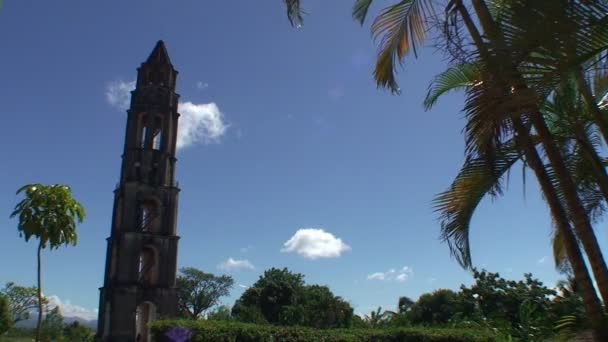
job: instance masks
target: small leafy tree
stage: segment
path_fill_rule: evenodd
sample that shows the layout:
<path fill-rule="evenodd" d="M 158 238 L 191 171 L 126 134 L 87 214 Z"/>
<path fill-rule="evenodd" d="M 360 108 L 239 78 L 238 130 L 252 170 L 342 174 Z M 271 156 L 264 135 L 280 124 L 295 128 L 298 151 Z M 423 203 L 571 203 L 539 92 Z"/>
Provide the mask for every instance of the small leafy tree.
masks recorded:
<path fill-rule="evenodd" d="M 76 245 L 77 241 L 76 225 L 84 220 L 85 212 L 81 204 L 72 198 L 71 189 L 64 185 L 52 185 L 30 184 L 22 187 L 17 191 L 17 195 L 24 194 L 25 198 L 17 204 L 10 217 L 19 217 L 18 229 L 20 236 L 24 236 L 27 242 L 33 237 L 38 239 L 37 261 L 38 297 L 38 321 L 36 331 L 36 342 L 40 341 L 40 328 L 42 319 L 43 305 L 41 285 L 41 253 L 44 248 L 48 247 L 52 250 L 68 244 Z"/>
<path fill-rule="evenodd" d="M 408 313 L 410 319 L 413 324 L 436 325 L 446 324 L 457 313 L 462 312 L 460 299 L 457 293 L 448 289 L 440 289 L 430 293 L 426 293 L 420 296 L 416 303 L 413 305 Z"/>
<path fill-rule="evenodd" d="M 318 328 L 346 328 L 352 326 L 353 314 L 353 309 L 350 304 L 339 297 L 334 295 L 327 286 L 313 285 L 305 285 L 303 274 L 290 272 L 287 268 L 282 269 L 272 268 L 266 271 L 255 283 L 242 294 L 233 307 L 232 314 L 235 319 L 242 322 L 278 324 L 292 326 L 297 325 Z"/>
<path fill-rule="evenodd" d="M 0 294 L 6 297 L 11 311 L 14 323 L 30 319 L 30 314 L 34 309 L 38 308 L 38 291 L 35 286 L 29 287 L 25 287 L 17 285 L 13 282 L 8 282 L 0 292 Z M 44 297 L 42 299 L 42 304 L 44 305 L 48 304 L 48 300 Z"/>
<path fill-rule="evenodd" d="M 180 274 L 177 278 L 177 285 L 178 305 L 182 316 L 192 319 L 197 319 L 201 317 L 205 311 L 216 305 L 221 297 L 228 295 L 230 289 L 233 285 L 234 281 L 232 277 L 226 275 L 218 276 L 190 267 L 180 269 Z"/>
<path fill-rule="evenodd" d="M 237 301 L 232 312 L 238 314 L 242 306 L 249 307 L 253 306 L 258 308 L 268 322 L 274 324 L 280 323 L 281 316 L 288 307 L 296 304 L 298 297 L 304 286 L 304 275 L 297 273 L 293 273 L 286 268 L 282 269 L 272 268 L 265 271 L 263 275 L 248 289 L 243 294 Z M 290 312 L 293 316 L 293 307 Z"/>
<path fill-rule="evenodd" d="M 1 335 L 8 331 L 13 325 L 13 319 L 10 310 L 8 301 L 6 297 L 2 295 L 0 295 L 0 335 Z"/>
<path fill-rule="evenodd" d="M 353 308 L 341 298 L 334 295 L 327 286 L 313 285 L 307 285 L 302 289 L 301 294 L 297 300 L 297 304 L 287 308 L 294 313 L 292 322 L 286 317 L 282 317 L 282 322 L 291 325 L 301 325 L 319 329 L 336 328 L 346 328 L 352 326 Z"/>
<path fill-rule="evenodd" d="M 57 342 L 64 341 L 63 328 L 63 317 L 60 311 L 59 306 L 55 306 L 46 316 L 44 320 L 41 325 L 41 334 L 40 334 L 42 342 Z"/>

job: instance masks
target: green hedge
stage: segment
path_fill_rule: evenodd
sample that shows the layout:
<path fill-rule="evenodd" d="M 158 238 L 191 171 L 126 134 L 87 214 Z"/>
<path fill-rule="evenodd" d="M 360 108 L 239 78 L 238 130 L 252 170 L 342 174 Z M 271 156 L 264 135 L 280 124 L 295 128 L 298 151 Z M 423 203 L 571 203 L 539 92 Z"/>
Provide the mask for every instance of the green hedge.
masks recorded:
<path fill-rule="evenodd" d="M 373 329 L 349 329 L 319 330 L 301 327 L 284 327 L 268 325 L 258 325 L 242 323 L 219 321 L 159 321 L 153 322 L 151 328 L 157 342 L 171 342 L 164 334 L 175 327 L 183 327 L 194 333 L 191 342 L 335 342 L 480 342 L 495 342 L 495 338 L 482 331 L 461 329 L 417 328 Z"/>

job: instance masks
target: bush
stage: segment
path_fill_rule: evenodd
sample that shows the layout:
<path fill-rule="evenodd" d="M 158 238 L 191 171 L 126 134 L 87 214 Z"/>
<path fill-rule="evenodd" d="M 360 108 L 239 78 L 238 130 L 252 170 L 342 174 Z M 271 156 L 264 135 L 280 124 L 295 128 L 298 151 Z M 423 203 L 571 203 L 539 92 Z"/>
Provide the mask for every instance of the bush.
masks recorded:
<path fill-rule="evenodd" d="M 173 329 L 184 328 L 192 332 L 191 342 L 306 342 L 310 341 L 335 342 L 449 342 L 495 342 L 494 338 L 484 331 L 461 329 L 418 328 L 370 329 L 334 329 L 320 330 L 302 327 L 289 327 L 269 325 L 258 325 L 236 322 L 214 321 L 195 321 L 177 320 L 175 321 L 156 321 L 152 323 L 151 329 L 156 341 L 161 342 L 171 342 L 165 334 Z"/>
<path fill-rule="evenodd" d="M 0 295 L 0 335 L 4 333 L 10 329 L 12 327 L 13 323 L 13 318 L 11 314 L 9 305 L 8 301 L 4 296 Z"/>

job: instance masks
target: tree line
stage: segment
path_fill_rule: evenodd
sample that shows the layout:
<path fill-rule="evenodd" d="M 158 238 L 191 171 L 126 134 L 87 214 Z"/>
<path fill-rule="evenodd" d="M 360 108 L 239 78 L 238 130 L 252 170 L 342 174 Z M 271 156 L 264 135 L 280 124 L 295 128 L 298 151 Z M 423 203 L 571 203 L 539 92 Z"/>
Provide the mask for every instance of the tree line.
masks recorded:
<path fill-rule="evenodd" d="M 185 319 L 244 322 L 262 325 L 298 326 L 327 329 L 410 327 L 414 326 L 474 328 L 494 332 L 501 337 L 523 341 L 537 341 L 555 337 L 557 332 L 561 338 L 570 338 L 576 333 L 590 328 L 590 321 L 586 315 L 583 300 L 575 280 L 571 277 L 559 282 L 555 289 L 548 288 L 531 274 L 525 274 L 522 280 L 507 280 L 496 273 L 474 269 L 472 273 L 474 283 L 469 286 L 462 285 L 458 291 L 440 289 L 421 295 L 416 301 L 404 296 L 397 299 L 395 311 L 378 309 L 363 315 L 357 315 L 349 302 L 334 294 L 327 286 L 306 284 L 303 275 L 286 269 L 271 268 L 265 271 L 253 285 L 245 290 L 232 307 L 219 304 L 220 298 L 227 295 L 234 282 L 230 276 L 217 276 L 191 268 L 182 268 L 178 277 L 178 284 L 190 283 L 180 288 L 179 295 L 180 316 Z"/>

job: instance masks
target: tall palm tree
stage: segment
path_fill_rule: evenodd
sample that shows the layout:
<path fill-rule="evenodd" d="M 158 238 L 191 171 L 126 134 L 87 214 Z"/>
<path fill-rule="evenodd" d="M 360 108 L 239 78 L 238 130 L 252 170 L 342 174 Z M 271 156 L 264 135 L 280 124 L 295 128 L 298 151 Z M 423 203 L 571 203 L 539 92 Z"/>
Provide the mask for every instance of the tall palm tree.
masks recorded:
<path fill-rule="evenodd" d="M 56 249 L 63 245 L 76 245 L 77 241 L 76 225 L 84 220 L 85 212 L 81 204 L 72 198 L 70 187 L 62 185 L 52 185 L 30 184 L 21 187 L 16 194 L 24 194 L 25 198 L 18 203 L 10 217 L 19 217 L 18 229 L 20 236 L 24 236 L 26 241 L 33 237 L 38 239 L 37 259 L 38 299 L 38 319 L 36 331 L 36 342 L 40 341 L 40 329 L 42 320 L 43 304 L 41 280 L 41 253 L 44 248 Z"/>
<path fill-rule="evenodd" d="M 448 190 L 438 195 L 434 202 L 435 208 L 440 214 L 443 239 L 447 242 L 453 254 L 462 266 L 468 268 L 472 266 L 469 242 L 469 226 L 474 210 L 485 195 L 497 196 L 502 194 L 501 180 L 517 161 L 523 160 L 524 164 L 535 162 L 534 153 L 529 153 L 530 159 L 526 159 L 526 154 L 518 150 L 517 144 L 514 140 L 502 145 L 501 149 L 495 155 L 493 171 L 487 168 L 488 161 L 481 158 L 469 158 Z M 586 303 L 590 308 L 590 316 L 595 315 L 598 321 L 602 320 L 601 308 L 579 248 L 576 244 L 574 236 L 567 242 L 563 234 L 573 235 L 568 223 L 568 219 L 564 215 L 563 206 L 553 198 L 547 198 L 546 193 L 555 192 L 552 182 L 547 182 L 549 168 L 537 166 L 537 171 L 544 175 L 539 181 L 552 210 L 556 227 L 556 236 L 559 236 L 562 260 L 568 248 L 570 258 L 577 264 L 577 278 L 587 285 L 583 286 L 585 291 Z M 435 81 L 430 89 L 425 101 L 425 106 L 429 109 L 435 104 L 440 96 L 450 91 L 478 86 L 480 82 L 480 74 L 473 64 L 455 66 L 436 77 Z M 538 142 L 538 137 L 532 137 L 532 140 Z M 566 128 L 561 127 L 562 132 Z M 536 157 L 536 163 L 540 162 Z M 561 219 L 556 215 L 562 215 Z"/>
<path fill-rule="evenodd" d="M 608 302 L 608 269 L 582 201 L 577 192 L 576 185 L 568 169 L 555 137 L 550 131 L 539 107 L 542 98 L 555 82 L 561 79 L 565 71 L 558 67 L 563 60 L 560 50 L 555 48 L 551 43 L 561 48 L 565 39 L 561 36 L 546 36 L 548 43 L 544 41 L 522 42 L 528 32 L 532 31 L 531 36 L 538 38 L 534 33 L 540 29 L 531 22 L 533 16 L 523 21 L 524 13 L 533 13 L 560 23 L 565 23 L 561 16 L 554 13 L 562 14 L 564 8 L 568 8 L 568 13 L 602 11 L 602 15 L 596 20 L 601 20 L 608 12 L 608 7 L 591 8 L 585 4 L 563 1 L 556 1 L 551 4 L 541 1 L 530 2 L 514 1 L 504 2 L 502 15 L 500 21 L 495 21 L 484 2 L 480 0 L 473 0 L 473 4 L 480 22 L 490 41 L 495 47 L 494 56 L 483 58 L 487 62 L 492 63 L 505 86 L 510 86 L 515 101 L 508 104 L 517 106 L 517 111 L 513 112 L 510 117 L 518 134 L 526 135 L 517 121 L 528 120 L 538 136 L 553 171 L 549 176 L 555 181 L 556 189 L 562 198 L 577 236 L 584 247 L 604 301 Z M 589 49 L 589 59 L 608 46 L 607 40 L 599 39 L 601 44 L 595 43 L 594 38 L 587 38 L 593 48 Z M 543 71 L 539 81 L 532 79 L 530 70 L 539 69 L 538 64 Z M 544 55 L 556 57 L 536 58 Z M 496 68 L 499 62 L 503 70 Z M 573 63 L 570 67 L 581 65 Z M 608 28 L 604 22 L 601 26 Z"/>

